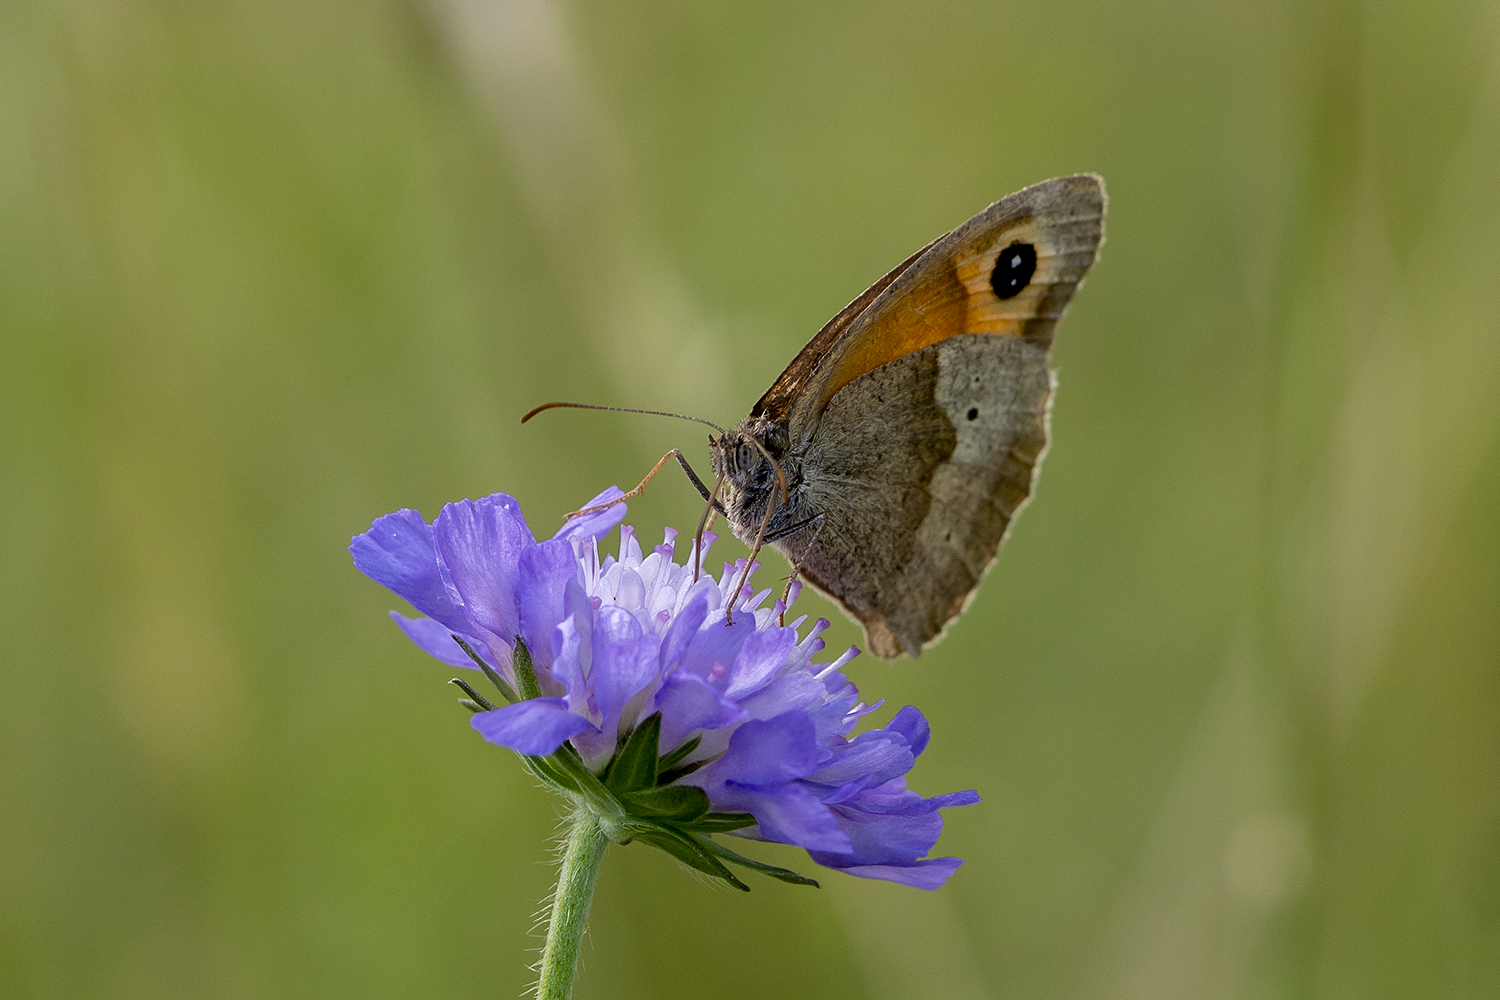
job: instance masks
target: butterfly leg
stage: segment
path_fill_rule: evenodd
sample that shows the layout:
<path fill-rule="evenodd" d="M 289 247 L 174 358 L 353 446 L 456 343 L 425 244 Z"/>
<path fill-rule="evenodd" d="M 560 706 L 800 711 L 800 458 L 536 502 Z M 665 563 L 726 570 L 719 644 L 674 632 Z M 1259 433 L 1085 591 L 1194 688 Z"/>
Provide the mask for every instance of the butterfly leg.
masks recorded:
<path fill-rule="evenodd" d="M 778 626 L 785 627 L 785 614 L 790 602 L 791 593 L 798 579 L 799 571 L 794 565 L 791 573 L 787 578 L 787 582 L 780 600 L 781 610 L 778 615 Z"/>
<path fill-rule="evenodd" d="M 811 517 L 770 534 L 766 539 L 767 544 L 778 541 L 811 526 L 815 526 L 814 541 L 826 521 L 827 513 L 819 513 Z M 793 569 L 788 578 L 781 600 L 782 610 L 778 618 L 778 624 L 785 627 L 785 614 L 790 602 L 792 589 L 798 579 L 800 571 L 794 563 Z"/>
<path fill-rule="evenodd" d="M 755 560 L 764 543 L 768 526 L 775 507 L 775 493 L 768 498 L 765 514 L 762 519 L 753 546 L 726 605 L 726 626 L 732 625 L 732 611 L 744 587 Z"/>
<path fill-rule="evenodd" d="M 641 494 L 648 483 L 669 459 L 675 458 L 695 487 L 705 500 L 709 501 L 717 512 L 724 513 L 722 505 L 713 497 L 682 454 L 679 449 L 672 449 L 659 460 L 634 489 L 608 502 L 579 510 L 568 514 L 566 520 L 601 511 L 609 508 Z"/>
<path fill-rule="evenodd" d="M 721 476 L 716 482 L 713 492 L 706 496 L 707 504 L 696 531 L 692 551 L 694 574 L 693 580 L 695 584 L 701 575 L 703 552 L 703 535 L 712 523 L 714 516 L 723 509 L 716 497 L 724 481 Z"/>

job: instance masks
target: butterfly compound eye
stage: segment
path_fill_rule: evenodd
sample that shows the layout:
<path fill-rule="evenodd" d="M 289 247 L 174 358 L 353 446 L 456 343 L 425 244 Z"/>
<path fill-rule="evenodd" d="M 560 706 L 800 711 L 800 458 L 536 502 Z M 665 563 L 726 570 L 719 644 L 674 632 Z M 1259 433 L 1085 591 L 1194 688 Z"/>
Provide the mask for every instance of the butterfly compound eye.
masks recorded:
<path fill-rule="evenodd" d="M 744 470 L 749 470 L 753 468 L 756 454 L 753 448 L 747 443 L 742 442 L 737 448 L 736 453 L 736 463 L 739 469 Z"/>
<path fill-rule="evenodd" d="M 1015 243 L 1005 249 L 998 255 L 994 269 L 991 275 L 991 285 L 998 299 L 1005 300 L 1014 297 L 1030 283 L 1036 268 L 1036 252 L 1031 244 Z"/>

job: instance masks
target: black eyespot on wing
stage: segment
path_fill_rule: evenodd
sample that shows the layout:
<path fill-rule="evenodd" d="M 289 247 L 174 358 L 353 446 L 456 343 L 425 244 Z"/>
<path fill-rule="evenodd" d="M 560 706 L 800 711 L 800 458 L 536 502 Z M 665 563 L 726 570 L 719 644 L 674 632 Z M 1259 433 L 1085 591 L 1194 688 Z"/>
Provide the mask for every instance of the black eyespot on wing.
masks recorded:
<path fill-rule="evenodd" d="M 1036 268 L 1036 251 L 1030 243 L 1013 243 L 999 254 L 991 278 L 991 286 L 998 299 L 1005 300 L 1014 297 L 1029 284 Z"/>
<path fill-rule="evenodd" d="M 977 407 L 972 407 L 966 412 L 967 420 L 972 421 L 976 420 L 979 414 L 979 411 Z"/>

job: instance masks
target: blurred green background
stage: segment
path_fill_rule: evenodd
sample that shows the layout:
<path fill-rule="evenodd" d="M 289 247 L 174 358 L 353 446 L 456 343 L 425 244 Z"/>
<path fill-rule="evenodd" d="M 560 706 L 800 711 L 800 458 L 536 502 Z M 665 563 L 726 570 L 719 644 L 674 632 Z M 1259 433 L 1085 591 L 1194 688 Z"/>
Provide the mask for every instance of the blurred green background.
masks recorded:
<path fill-rule="evenodd" d="M 1367 998 L 1500 996 L 1500 9 L 1494 2 L 745 4 L 584 0 L 11 0 L 0 6 L 0 597 L 8 623 L 0 659 L 0 995 L 7 997 L 512 997 L 527 987 L 558 809 L 510 757 L 476 738 L 445 679 L 383 616 L 397 602 L 353 570 L 344 547 L 375 515 L 503 489 L 518 494 L 540 533 L 607 482 L 630 484 L 670 445 L 706 462 L 701 429 L 647 418 L 557 412 L 521 429 L 518 414 L 554 397 L 676 409 L 734 422 L 825 319 L 910 251 L 1009 191 L 1057 174 L 1094 169 L 1109 183 L 1108 245 L 1056 341 L 1061 386 L 1042 488 L 968 615 L 920 664 L 859 661 L 851 671 L 868 697 L 924 707 L 937 736 L 912 777 L 920 791 L 978 788 L 985 803 L 951 813 L 941 848 L 969 864 L 935 895 L 830 874 L 819 892 L 758 880 L 748 896 L 705 885 L 647 848 L 611 848 L 601 880 L 579 997 Z M 700 501 L 676 473 L 659 480 L 630 515 L 647 535 L 695 520 Z M 762 847 L 759 857 L 806 869 L 795 851 Z M 839 617 L 830 644 L 858 638 Z"/>

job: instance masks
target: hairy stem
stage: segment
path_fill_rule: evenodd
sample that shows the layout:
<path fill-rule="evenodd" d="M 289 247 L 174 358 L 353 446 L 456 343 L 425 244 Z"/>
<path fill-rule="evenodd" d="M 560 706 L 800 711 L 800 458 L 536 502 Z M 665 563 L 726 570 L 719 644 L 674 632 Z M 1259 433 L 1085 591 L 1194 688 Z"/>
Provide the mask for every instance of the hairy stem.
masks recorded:
<path fill-rule="evenodd" d="M 538 1000 L 569 1000 L 577 970 L 579 951 L 598 874 L 607 841 L 597 816 L 586 807 L 580 806 L 575 813 L 563 856 L 541 964 L 537 993 Z"/>

